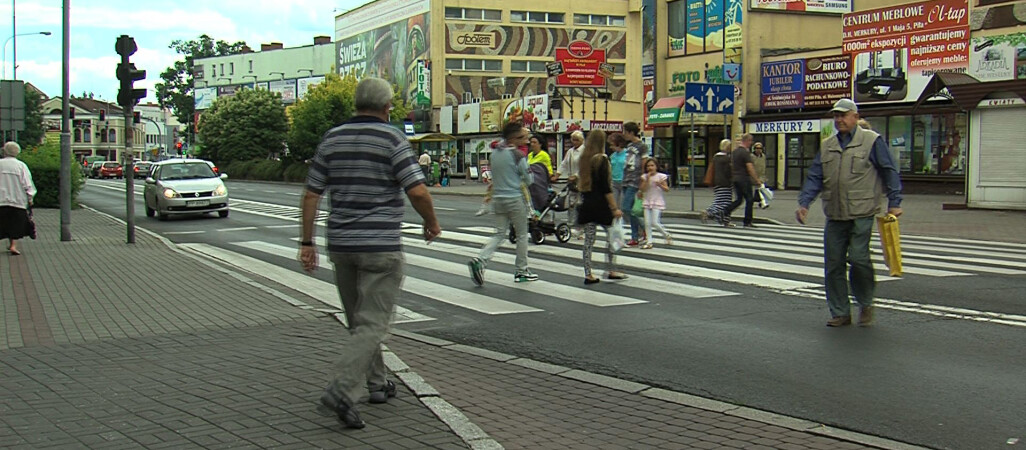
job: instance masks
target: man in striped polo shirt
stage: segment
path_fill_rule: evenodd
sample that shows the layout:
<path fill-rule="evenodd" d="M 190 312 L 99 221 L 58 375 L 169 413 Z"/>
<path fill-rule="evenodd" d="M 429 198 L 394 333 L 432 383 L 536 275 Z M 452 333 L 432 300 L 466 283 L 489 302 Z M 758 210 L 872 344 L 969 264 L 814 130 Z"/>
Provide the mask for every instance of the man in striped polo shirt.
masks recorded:
<path fill-rule="evenodd" d="M 330 207 L 327 231 L 327 251 L 334 266 L 336 283 L 345 312 L 350 333 L 348 347 L 334 367 L 334 376 L 321 399 L 321 412 L 335 414 L 347 428 L 361 428 L 365 426 L 354 405 L 369 394 L 370 403 L 384 403 L 396 394 L 396 385 L 387 379 L 380 347 L 387 335 L 395 302 L 400 293 L 404 261 L 401 244 L 401 228 L 404 212 L 403 190 L 423 220 L 423 235 L 429 242 L 441 233 L 422 171 L 406 137 L 388 123 L 393 92 L 389 82 L 379 78 L 366 78 L 357 85 L 354 102 L 358 114 L 347 122 L 328 131 L 323 137 L 310 166 L 302 206 L 301 240 L 299 258 L 305 271 L 312 272 L 317 268 L 319 256 L 312 239 L 320 199 L 327 191 Z"/>

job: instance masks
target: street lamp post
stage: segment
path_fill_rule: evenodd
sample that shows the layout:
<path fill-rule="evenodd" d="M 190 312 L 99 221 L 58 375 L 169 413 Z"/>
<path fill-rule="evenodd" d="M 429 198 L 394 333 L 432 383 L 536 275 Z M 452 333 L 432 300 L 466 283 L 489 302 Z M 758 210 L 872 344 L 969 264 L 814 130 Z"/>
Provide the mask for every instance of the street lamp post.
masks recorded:
<path fill-rule="evenodd" d="M 276 72 L 269 72 L 269 75 L 273 75 L 277 74 L 280 75 L 280 79 L 283 80 L 284 78 L 285 73 L 284 72 L 280 72 L 274 71 Z"/>
<path fill-rule="evenodd" d="M 42 32 L 37 32 L 14 34 L 6 39 L 3 46 L 3 68 L 2 73 L 3 79 L 6 79 L 6 47 L 11 41 L 13 38 L 15 43 L 13 48 L 12 79 L 17 79 L 16 74 L 16 36 L 23 36 L 40 35 L 49 36 L 53 33 L 49 31 L 40 31 Z"/>

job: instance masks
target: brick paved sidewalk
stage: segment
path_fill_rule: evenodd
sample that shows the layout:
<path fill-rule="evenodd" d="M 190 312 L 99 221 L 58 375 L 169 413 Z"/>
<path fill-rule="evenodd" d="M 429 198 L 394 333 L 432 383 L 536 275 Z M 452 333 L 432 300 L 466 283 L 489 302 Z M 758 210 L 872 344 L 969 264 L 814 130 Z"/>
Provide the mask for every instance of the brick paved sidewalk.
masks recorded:
<path fill-rule="evenodd" d="M 205 264 L 147 234 L 137 231 L 135 245 L 124 244 L 125 224 L 85 209 L 72 213 L 72 242 L 59 242 L 59 211 L 35 210 L 39 241 L 21 241 L 22 256 L 0 255 L 0 316 L 3 320 L 0 351 L 0 448 L 425 448 L 468 448 L 464 441 L 403 386 L 397 398 L 385 405 L 361 405 L 360 410 L 369 427 L 358 432 L 344 431 L 333 418 L 316 415 L 315 403 L 328 379 L 329 368 L 346 337 L 345 329 L 333 318 L 308 306 L 296 307 L 282 299 L 285 288 Z"/>
<path fill-rule="evenodd" d="M 0 342 L 0 448 L 584 448 L 768 448 L 795 449 L 914 448 L 907 445 L 754 410 L 398 331 L 388 344 L 386 363 L 402 382 L 397 398 L 385 405 L 361 405 L 359 409 L 369 426 L 363 430 L 343 430 L 332 418 L 319 417 L 314 409 L 331 363 L 348 335 L 336 319 L 312 306 L 318 303 L 289 288 L 201 261 L 140 231 L 135 245 L 124 244 L 124 224 L 89 210 L 76 210 L 72 217 L 73 242 L 58 242 L 58 211 L 36 211 L 40 240 L 23 242 L 23 256 L 0 255 L 0 313 L 5 323 Z"/>

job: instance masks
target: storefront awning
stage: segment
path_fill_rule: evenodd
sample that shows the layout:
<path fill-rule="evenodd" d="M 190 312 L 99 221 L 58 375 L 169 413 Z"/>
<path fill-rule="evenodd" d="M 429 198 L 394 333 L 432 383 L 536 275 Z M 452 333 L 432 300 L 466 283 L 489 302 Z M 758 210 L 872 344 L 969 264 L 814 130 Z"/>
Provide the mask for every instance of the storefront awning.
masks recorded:
<path fill-rule="evenodd" d="M 441 133 L 420 133 L 408 137 L 410 142 L 445 142 L 454 141 L 457 139 L 455 137 L 447 134 Z"/>
<path fill-rule="evenodd" d="M 967 74 L 942 72 L 934 74 L 928 82 L 926 87 L 915 104 L 915 108 L 919 107 L 929 99 L 937 96 L 948 97 L 963 110 L 975 109 L 982 100 L 995 93 L 1004 92 L 1010 93 L 1026 100 L 1026 83 L 1021 80 L 1013 80 L 982 82 Z M 947 94 L 942 93 L 946 88 Z"/>
<path fill-rule="evenodd" d="M 668 97 L 658 100 L 650 110 L 648 120 L 649 126 L 669 126 L 677 124 L 681 113 L 681 110 L 685 102 L 685 97 L 682 96 L 678 97 Z"/>

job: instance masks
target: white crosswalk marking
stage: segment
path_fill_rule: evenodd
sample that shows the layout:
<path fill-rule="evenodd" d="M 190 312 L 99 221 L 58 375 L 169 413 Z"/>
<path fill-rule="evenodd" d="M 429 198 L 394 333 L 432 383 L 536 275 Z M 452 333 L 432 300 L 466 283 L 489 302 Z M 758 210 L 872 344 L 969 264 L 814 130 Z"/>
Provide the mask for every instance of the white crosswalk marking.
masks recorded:
<path fill-rule="evenodd" d="M 688 276 L 725 281 L 774 289 L 784 290 L 819 286 L 819 284 L 750 274 L 738 271 L 711 269 L 693 265 L 687 265 L 643 258 L 644 254 L 631 252 L 616 256 L 618 264 L 628 267 L 644 268 L 646 271 L 678 276 Z M 581 249 L 542 245 L 532 247 L 530 251 L 532 255 L 543 255 L 572 258 L 577 259 L 581 257 Z M 486 242 L 489 237 L 443 230 L 443 237 L 448 240 L 454 240 L 479 246 Z M 702 261 L 714 258 L 717 263 L 721 262 L 718 255 L 700 254 L 692 254 Z M 745 264 L 739 264 L 740 258 L 733 258 L 732 262 L 743 267 L 750 267 L 757 261 L 745 260 Z M 812 272 L 812 267 L 792 266 L 803 272 Z M 822 277 L 822 268 L 815 272 L 816 277 Z M 409 230 L 405 230 L 407 234 L 416 234 Z"/>
<path fill-rule="evenodd" d="M 412 277 L 406 275 L 402 289 L 407 292 L 439 301 L 490 315 L 533 312 L 539 312 L 539 309 L 467 291 Z M 295 257 L 296 251 L 294 247 L 287 247 L 260 241 L 234 242 L 235 245 L 283 257 L 291 258 Z M 327 262 L 326 258 L 322 257 L 319 266 Z"/>
<path fill-rule="evenodd" d="M 336 309 L 342 309 L 337 289 L 334 285 L 300 273 L 288 270 L 284 270 L 279 266 L 262 261 L 258 259 L 205 244 L 178 244 L 184 248 L 220 260 L 232 265 L 249 271 L 304 293 L 317 300 Z M 433 319 L 397 305 L 393 319 L 393 323 L 419 322 Z M 295 258 L 296 249 L 292 248 L 288 258 Z"/>
<path fill-rule="evenodd" d="M 407 277 L 403 287 L 406 294 L 481 314 L 493 315 L 562 310 L 572 302 L 590 307 L 646 308 L 656 304 L 653 300 L 729 299 L 741 294 L 677 281 L 697 278 L 720 287 L 728 283 L 755 286 L 790 295 L 823 301 L 822 228 L 762 225 L 757 229 L 725 229 L 686 222 L 666 223 L 676 239 L 673 247 L 659 244 L 652 250 L 626 249 L 617 256 L 618 265 L 632 276 L 626 281 L 587 287 L 578 284 L 583 278 L 580 241 L 530 246 L 531 266 L 543 279 L 532 283 L 514 283 L 512 276 L 515 257 L 508 242 L 493 256 L 483 289 L 475 288 L 467 275 L 466 260 L 475 256 L 494 229 L 490 226 L 469 225 L 455 229 L 444 228 L 441 240 L 428 244 L 423 241 L 420 223 L 402 223 L 408 265 L 416 274 Z M 1026 244 L 902 235 L 903 265 L 909 277 L 947 278 L 980 275 L 1026 276 Z M 201 244 L 183 245 L 305 292 L 338 309 L 337 290 L 333 284 L 235 252 Z M 953 319 L 1026 327 L 1026 317 L 992 312 L 913 302 L 903 296 L 903 300 L 880 298 L 876 304 L 882 308 Z M 241 231 L 262 228 L 293 229 L 301 214 L 299 207 L 246 200 L 232 200 L 233 211 L 284 220 L 292 224 L 220 229 L 216 231 Z M 259 241 L 227 242 L 239 248 L 293 260 L 296 248 Z M 880 280 L 900 280 L 886 276 L 876 235 L 870 243 Z M 407 309 L 397 309 L 396 322 L 434 319 Z M 600 232 L 595 255 L 595 269 L 604 269 L 605 234 Z M 124 191 L 120 183 L 94 183 L 101 188 Z M 429 303 L 412 302 L 408 307 L 435 310 Z M 322 210 L 318 216 L 318 224 L 323 227 L 329 214 Z M 168 231 L 166 235 L 196 233 L 188 231 Z M 578 281 L 566 283 L 568 277 Z"/>

